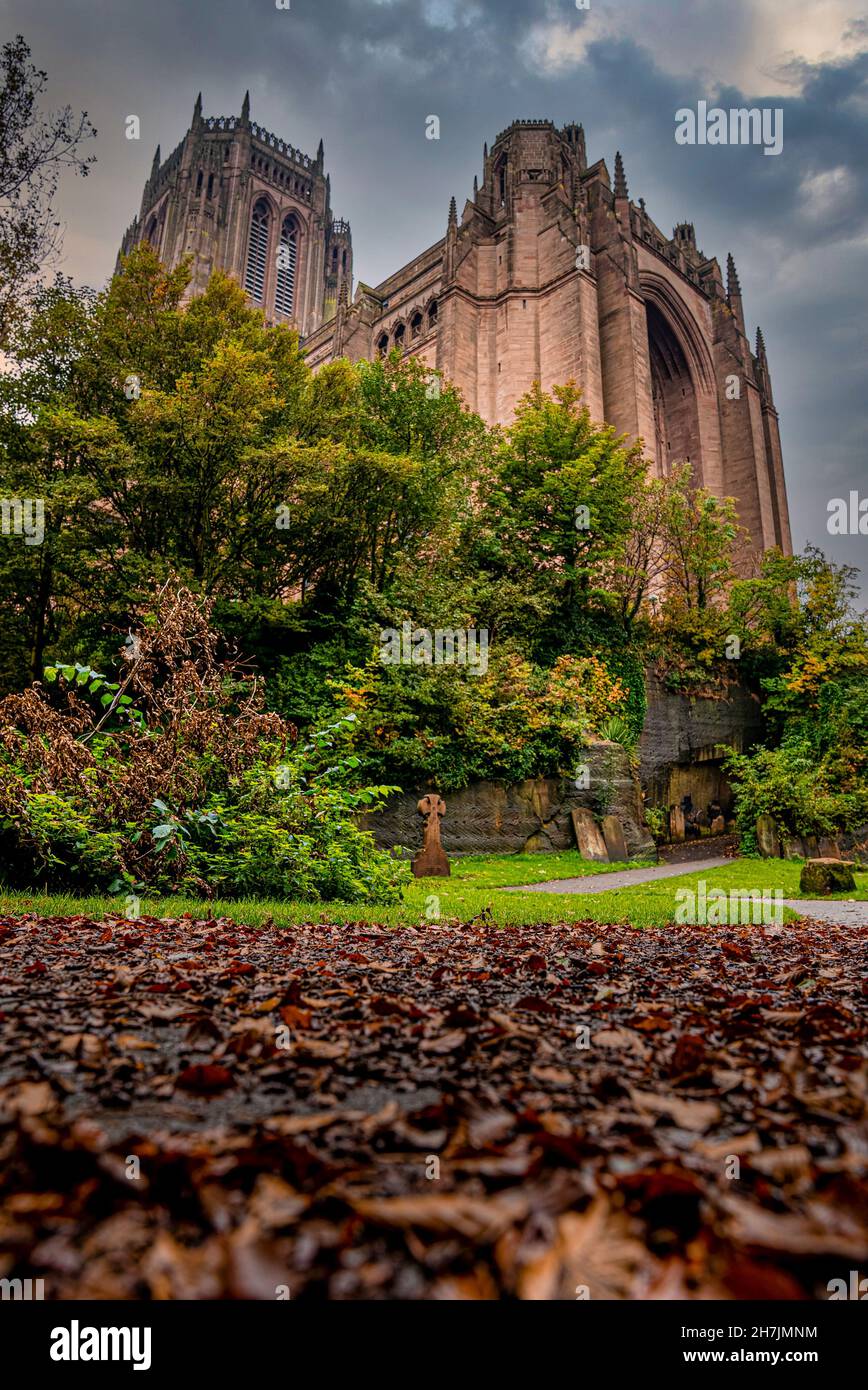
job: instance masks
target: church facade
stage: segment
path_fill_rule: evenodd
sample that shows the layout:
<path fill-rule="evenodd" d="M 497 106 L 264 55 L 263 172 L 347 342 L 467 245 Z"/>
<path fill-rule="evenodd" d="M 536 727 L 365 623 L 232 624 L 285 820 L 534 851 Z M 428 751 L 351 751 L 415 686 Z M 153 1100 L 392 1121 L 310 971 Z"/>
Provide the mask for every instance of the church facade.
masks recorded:
<path fill-rule="evenodd" d="M 729 255 L 725 281 L 719 262 L 698 249 L 693 224 L 682 223 L 669 238 L 651 219 L 642 200 L 631 200 L 620 154 L 611 175 L 604 160 L 587 165 L 583 127 L 538 120 L 516 120 L 484 151 L 482 175 L 460 214 L 453 198 L 444 236 L 376 287 L 354 282 L 350 225 L 332 216 L 322 143 L 314 160 L 251 122 L 247 97 L 240 117 L 203 118 L 199 99 L 188 135 L 164 164 L 157 153 L 138 217 L 123 239 L 122 253 L 147 238 L 169 266 L 191 257 L 191 293 L 200 292 L 216 267 L 234 275 L 270 321 L 295 323 L 312 368 L 339 357 L 356 360 L 394 351 L 416 355 L 459 388 L 467 405 L 490 423 L 509 423 L 521 396 L 538 380 L 545 390 L 572 380 L 579 386 L 593 418 L 642 441 L 657 476 L 688 460 L 696 481 L 716 495 L 734 497 L 754 554 L 776 546 L 792 551 L 778 419 L 762 333 L 750 347 L 737 269 Z"/>

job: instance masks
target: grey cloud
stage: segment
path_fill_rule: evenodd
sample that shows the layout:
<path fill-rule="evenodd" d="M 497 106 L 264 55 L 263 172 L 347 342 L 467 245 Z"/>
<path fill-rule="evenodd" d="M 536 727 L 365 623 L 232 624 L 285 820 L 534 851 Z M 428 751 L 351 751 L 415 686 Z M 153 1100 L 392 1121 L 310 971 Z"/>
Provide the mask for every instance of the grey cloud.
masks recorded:
<path fill-rule="evenodd" d="M 65 0 L 4 0 L 4 32 L 23 31 L 49 75 L 54 103 L 88 107 L 99 129 L 96 168 L 85 184 L 69 180 L 63 187 L 68 272 L 98 284 L 110 273 L 123 229 L 133 217 L 157 142 L 166 153 L 184 134 L 200 87 L 206 114 L 236 113 L 249 86 L 255 119 L 311 153 L 323 135 L 336 212 L 352 222 L 357 273 L 375 282 L 443 234 L 450 195 L 462 206 L 481 164 L 482 145 L 518 115 L 584 121 L 591 160 L 623 150 L 632 197 L 645 196 L 650 214 L 665 228 L 689 216 L 707 254 L 736 256 L 750 325 L 763 324 L 779 407 L 797 545 L 810 538 L 835 556 L 865 566 L 867 538 L 831 539 L 825 531 L 826 500 L 853 486 L 865 490 L 868 419 L 864 322 L 868 319 L 868 19 L 849 23 L 847 51 L 820 63 L 791 54 L 780 81 L 770 76 L 768 91 L 741 92 L 715 72 L 715 54 L 750 54 L 759 34 L 770 50 L 756 56 L 771 72 L 786 45 L 771 46 L 767 0 L 657 0 L 598 0 L 602 31 L 577 64 L 551 71 L 533 62 L 530 38 L 542 23 L 582 23 L 571 0 L 480 0 L 450 6 L 443 0 L 292 0 L 291 11 L 277 11 L 272 0 Z M 729 106 L 771 104 L 784 110 L 784 152 L 770 159 L 754 148 L 682 147 L 674 142 L 674 112 L 701 97 Z M 142 119 L 142 142 L 125 141 L 122 121 L 132 111 Z M 424 140 L 424 120 L 431 112 L 441 117 L 441 141 Z"/>

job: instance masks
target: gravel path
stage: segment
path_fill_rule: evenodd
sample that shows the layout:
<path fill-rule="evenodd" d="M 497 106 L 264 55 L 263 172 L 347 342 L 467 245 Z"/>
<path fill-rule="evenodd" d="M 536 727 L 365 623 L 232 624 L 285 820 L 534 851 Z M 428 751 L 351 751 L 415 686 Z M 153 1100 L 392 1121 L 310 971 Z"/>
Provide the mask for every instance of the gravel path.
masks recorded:
<path fill-rule="evenodd" d="M 684 876 L 724 866 L 732 862 L 731 858 L 715 857 L 671 864 L 666 864 L 637 869 L 618 871 L 509 887 L 501 891 L 575 893 L 597 893 L 670 877 Z"/>
<path fill-rule="evenodd" d="M 731 858 L 716 857 L 672 864 L 664 864 L 646 868 L 594 874 L 581 877 L 547 881 L 532 884 L 511 886 L 502 890 L 508 892 L 541 892 L 571 894 L 586 894 L 610 891 L 636 884 L 692 874 L 724 866 L 732 862 Z M 868 902 L 841 900 L 820 900 L 784 899 L 785 905 L 800 915 L 842 926 L 868 926 Z"/>
<path fill-rule="evenodd" d="M 839 925 L 854 926 L 868 926 L 868 902 L 841 900 L 837 901 L 821 900 L 784 900 L 786 906 L 803 916 Z"/>

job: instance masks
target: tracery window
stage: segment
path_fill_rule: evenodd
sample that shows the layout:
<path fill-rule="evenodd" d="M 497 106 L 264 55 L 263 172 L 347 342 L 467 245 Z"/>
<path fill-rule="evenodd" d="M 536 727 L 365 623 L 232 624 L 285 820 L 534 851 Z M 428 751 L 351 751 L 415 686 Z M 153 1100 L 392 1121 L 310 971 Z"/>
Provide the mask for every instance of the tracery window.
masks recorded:
<path fill-rule="evenodd" d="M 284 220 L 281 232 L 278 256 L 275 295 L 275 310 L 289 317 L 293 314 L 298 260 L 298 230 L 295 218 L 291 215 Z"/>
<path fill-rule="evenodd" d="M 245 280 L 245 289 L 257 303 L 263 303 L 266 274 L 270 221 L 270 212 L 266 199 L 259 199 L 254 206 L 251 219 Z"/>

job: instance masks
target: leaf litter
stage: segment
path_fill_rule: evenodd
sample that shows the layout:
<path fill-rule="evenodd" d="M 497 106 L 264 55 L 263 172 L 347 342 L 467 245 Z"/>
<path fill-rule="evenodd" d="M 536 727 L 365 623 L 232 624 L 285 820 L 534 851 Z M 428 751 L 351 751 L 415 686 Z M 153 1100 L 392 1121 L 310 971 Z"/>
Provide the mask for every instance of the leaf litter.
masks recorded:
<path fill-rule="evenodd" d="M 868 931 L 804 921 L 782 928 L 668 928 L 657 931 L 584 923 L 499 929 L 486 921 L 389 930 L 371 924 L 252 928 L 229 920 L 0 917 L 0 1277 L 43 1277 L 47 1298 L 610 1299 L 825 1298 L 828 1282 L 868 1263 Z"/>

